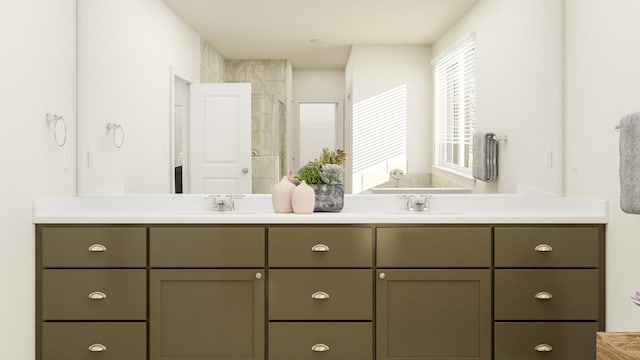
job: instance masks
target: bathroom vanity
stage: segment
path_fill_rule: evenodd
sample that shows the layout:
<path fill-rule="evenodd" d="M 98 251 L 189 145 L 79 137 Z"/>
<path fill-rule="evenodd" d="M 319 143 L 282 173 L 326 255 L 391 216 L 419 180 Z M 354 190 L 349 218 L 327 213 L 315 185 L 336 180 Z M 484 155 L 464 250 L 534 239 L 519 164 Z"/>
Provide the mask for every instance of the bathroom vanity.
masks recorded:
<path fill-rule="evenodd" d="M 269 197 L 257 197 L 237 206 L 237 213 L 213 213 L 195 197 L 178 200 L 156 197 L 142 199 L 76 198 L 38 201 L 35 206 L 37 295 L 36 322 L 38 360 L 77 359 L 214 359 L 271 360 L 340 359 L 351 360 L 450 359 L 505 360 L 550 359 L 575 360 L 595 359 L 595 332 L 605 330 L 604 265 L 606 203 L 579 199 L 452 195 L 431 199 L 432 213 L 408 213 L 396 196 L 379 196 L 347 197 L 343 213 L 275 214 L 269 211 Z"/>

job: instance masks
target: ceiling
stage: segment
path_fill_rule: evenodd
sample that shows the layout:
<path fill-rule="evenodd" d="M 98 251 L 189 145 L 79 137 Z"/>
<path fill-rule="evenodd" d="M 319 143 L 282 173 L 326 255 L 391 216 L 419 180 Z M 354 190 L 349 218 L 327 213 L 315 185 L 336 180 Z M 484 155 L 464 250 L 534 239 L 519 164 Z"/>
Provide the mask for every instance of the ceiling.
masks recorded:
<path fill-rule="evenodd" d="M 462 17 L 478 0 L 162 0 L 189 24 L 226 59 L 291 59 L 294 68 L 344 68 L 351 46 L 355 44 L 400 45 L 431 44 Z M 310 42 L 311 39 L 320 39 L 320 42 Z"/>

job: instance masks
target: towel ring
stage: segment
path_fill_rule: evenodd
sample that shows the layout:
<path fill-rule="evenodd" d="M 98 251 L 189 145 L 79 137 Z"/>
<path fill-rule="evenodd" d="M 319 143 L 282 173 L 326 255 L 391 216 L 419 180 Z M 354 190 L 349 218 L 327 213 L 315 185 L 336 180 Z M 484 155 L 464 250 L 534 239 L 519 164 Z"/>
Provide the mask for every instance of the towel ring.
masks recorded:
<path fill-rule="evenodd" d="M 107 130 L 109 131 L 113 130 L 112 139 L 113 143 L 116 148 L 120 148 L 122 147 L 124 143 L 125 135 L 124 131 L 121 125 L 116 123 L 108 123 L 107 126 Z M 121 139 L 119 143 L 116 139 L 116 133 L 119 128 L 121 135 Z"/>
<path fill-rule="evenodd" d="M 54 140 L 57 146 L 62 147 L 66 144 L 67 134 L 67 127 L 64 119 L 61 115 L 46 113 L 46 120 L 48 124 L 53 123 L 53 130 Z M 57 128 L 59 122 L 63 125 L 64 135 L 62 141 L 58 141 Z"/>

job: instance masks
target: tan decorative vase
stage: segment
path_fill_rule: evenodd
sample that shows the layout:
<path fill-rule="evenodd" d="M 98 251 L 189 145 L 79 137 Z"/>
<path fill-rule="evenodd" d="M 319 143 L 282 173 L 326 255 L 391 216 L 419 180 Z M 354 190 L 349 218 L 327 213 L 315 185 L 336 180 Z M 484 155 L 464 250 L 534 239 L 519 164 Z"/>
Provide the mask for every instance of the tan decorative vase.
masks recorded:
<path fill-rule="evenodd" d="M 315 192 L 313 188 L 308 185 L 303 181 L 292 191 L 292 204 L 293 212 L 297 214 L 308 214 L 313 213 L 315 205 Z"/>
<path fill-rule="evenodd" d="M 276 213 L 289 213 L 293 212 L 292 203 L 292 192 L 296 187 L 285 175 L 280 182 L 273 186 L 272 191 L 272 202 L 273 208 Z"/>

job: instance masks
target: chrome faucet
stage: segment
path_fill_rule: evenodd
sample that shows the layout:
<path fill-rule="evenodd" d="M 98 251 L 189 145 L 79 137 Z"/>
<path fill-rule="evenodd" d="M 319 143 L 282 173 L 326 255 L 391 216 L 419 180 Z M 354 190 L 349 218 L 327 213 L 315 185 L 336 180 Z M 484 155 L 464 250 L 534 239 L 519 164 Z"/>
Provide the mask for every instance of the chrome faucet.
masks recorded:
<path fill-rule="evenodd" d="M 403 199 L 406 199 L 406 209 L 409 211 L 430 211 L 430 195 L 399 195 L 397 196 Z"/>
<path fill-rule="evenodd" d="M 243 195 L 209 195 L 208 199 L 212 200 L 212 209 L 216 211 L 231 211 L 235 209 L 235 204 L 234 199 L 240 199 L 244 197 Z"/>

